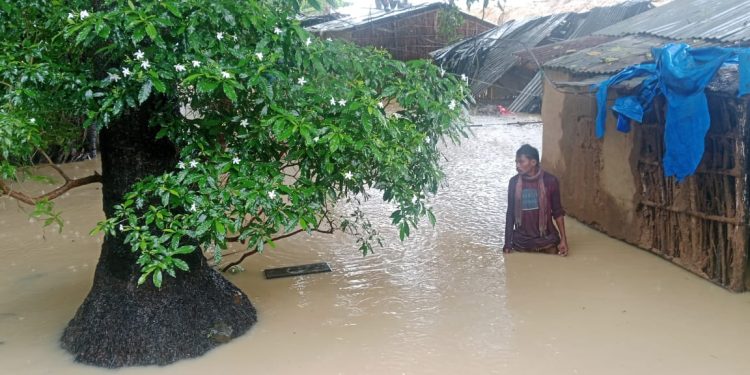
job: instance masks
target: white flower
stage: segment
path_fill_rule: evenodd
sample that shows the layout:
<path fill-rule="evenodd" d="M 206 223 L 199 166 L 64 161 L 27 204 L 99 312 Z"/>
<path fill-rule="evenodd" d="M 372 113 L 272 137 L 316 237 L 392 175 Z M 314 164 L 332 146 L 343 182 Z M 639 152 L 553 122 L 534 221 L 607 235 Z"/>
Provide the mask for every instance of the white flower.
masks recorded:
<path fill-rule="evenodd" d="M 448 107 L 450 110 L 454 110 L 456 107 L 456 102 L 455 100 L 451 100 L 451 101 L 448 106 Z"/>
<path fill-rule="evenodd" d="M 441 66 L 440 71 L 440 76 L 443 77 L 444 77 L 445 73 L 446 73 L 445 68 L 444 70 Z"/>
<path fill-rule="evenodd" d="M 268 193 L 268 197 L 271 199 L 275 199 L 276 195 L 276 192 L 272 190 Z"/>
<path fill-rule="evenodd" d="M 120 232 L 124 232 L 124 228 L 122 224 L 121 223 L 118 227 L 118 228 Z"/>
<path fill-rule="evenodd" d="M 120 80 L 121 78 L 118 74 L 108 73 L 108 79 L 111 81 L 116 82 Z"/>
<path fill-rule="evenodd" d="M 237 35 L 233 35 L 232 37 L 233 41 L 237 41 L 238 39 Z"/>
<path fill-rule="evenodd" d="M 122 72 L 123 76 L 127 77 L 128 76 L 132 74 L 130 70 L 127 68 L 122 68 Z"/>
<path fill-rule="evenodd" d="M 465 74 L 461 74 L 461 80 L 466 81 L 464 82 L 468 82 L 468 78 Z"/>
<path fill-rule="evenodd" d="M 222 78 L 228 79 L 231 78 L 231 74 L 227 72 L 223 71 L 221 73 Z"/>
<path fill-rule="evenodd" d="M 35 118 L 32 118 L 28 121 L 33 124 L 36 122 Z"/>
<path fill-rule="evenodd" d="M 138 51 L 134 53 L 135 58 L 138 60 L 140 60 L 144 58 L 145 54 L 139 49 Z"/>
<path fill-rule="evenodd" d="M 82 19 L 82 20 L 86 18 L 90 15 L 88 11 L 84 10 L 80 12 L 80 19 Z"/>
<path fill-rule="evenodd" d="M 334 106 L 336 105 L 336 101 L 335 98 L 331 97 L 330 103 L 333 107 Z"/>
<path fill-rule="evenodd" d="M 300 77 L 297 82 L 298 82 L 299 85 L 302 86 L 306 83 L 307 83 L 306 79 L 304 77 Z"/>
<path fill-rule="evenodd" d="M 235 157 L 232 159 L 232 163 L 236 165 L 240 164 L 241 159 L 237 157 Z"/>
<path fill-rule="evenodd" d="M 345 106 L 347 102 L 346 100 L 342 99 L 341 98 L 338 102 L 339 106 Z"/>
<path fill-rule="evenodd" d="M 197 211 L 196 203 L 192 203 L 191 208 L 190 206 L 190 211 L 193 212 Z"/>
<path fill-rule="evenodd" d="M 183 72 L 187 70 L 186 69 L 184 65 L 180 64 L 175 64 L 174 67 L 175 71 L 179 72 Z"/>
<path fill-rule="evenodd" d="M 317 136 L 313 138 L 313 142 L 317 143 L 319 141 L 319 137 Z"/>
<path fill-rule="evenodd" d="M 201 62 L 199 61 L 193 60 L 192 62 L 192 66 L 195 67 L 199 67 L 201 66 Z"/>
<path fill-rule="evenodd" d="M 189 163 L 190 167 L 193 168 L 197 167 L 199 163 L 195 160 L 191 160 Z"/>
<path fill-rule="evenodd" d="M 431 143 L 431 139 L 428 135 L 425 139 L 425 143 L 431 144 L 429 143 Z"/>
<path fill-rule="evenodd" d="M 385 106 L 383 102 L 379 102 L 378 105 L 379 108 L 383 109 Z"/>
<path fill-rule="evenodd" d="M 76 15 L 72 13 L 68 13 L 68 17 L 66 18 L 71 19 L 73 19 L 75 16 Z"/>
<path fill-rule="evenodd" d="M 240 126 L 245 127 L 249 126 L 248 125 L 248 121 L 246 119 L 242 119 L 240 122 Z"/>
<path fill-rule="evenodd" d="M 148 60 L 143 60 L 141 63 L 141 67 L 144 69 L 149 69 L 151 65 L 150 64 Z"/>
<path fill-rule="evenodd" d="M 278 35 L 281 35 L 283 32 L 280 28 L 276 27 L 274 29 L 274 33 Z"/>
<path fill-rule="evenodd" d="M 308 46 L 312 44 L 311 38 L 308 37 L 305 42 L 305 45 Z"/>
<path fill-rule="evenodd" d="M 354 177 L 353 176 L 352 172 L 348 171 L 345 175 L 344 173 L 344 179 L 349 180 L 350 180 Z"/>
<path fill-rule="evenodd" d="M 182 161 L 181 160 L 178 164 L 178 168 L 181 169 L 185 169 L 186 166 L 184 162 Z"/>
<path fill-rule="evenodd" d="M 254 55 L 258 58 L 258 60 L 262 61 L 264 56 L 262 52 L 259 52 Z"/>
<path fill-rule="evenodd" d="M 331 38 L 327 38 L 326 40 L 327 42 L 331 42 L 333 40 Z"/>
<path fill-rule="evenodd" d="M 224 37 L 224 33 L 222 32 L 217 32 L 216 37 L 218 40 L 222 40 Z"/>

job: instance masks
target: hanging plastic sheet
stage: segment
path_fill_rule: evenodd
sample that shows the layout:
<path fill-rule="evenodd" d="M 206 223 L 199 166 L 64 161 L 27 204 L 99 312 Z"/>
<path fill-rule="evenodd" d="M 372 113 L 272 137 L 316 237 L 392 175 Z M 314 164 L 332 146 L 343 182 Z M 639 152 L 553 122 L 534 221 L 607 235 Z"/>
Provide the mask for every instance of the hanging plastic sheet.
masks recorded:
<path fill-rule="evenodd" d="M 710 125 L 710 119 L 705 91 L 706 87 L 724 63 L 739 63 L 740 83 L 739 95 L 750 93 L 750 49 L 732 49 L 715 47 L 694 49 L 685 44 L 669 44 L 661 48 L 653 49 L 656 64 L 641 64 L 630 67 L 598 85 L 597 99 L 598 108 L 596 128 L 596 136 L 602 138 L 605 132 L 607 88 L 616 83 L 638 77 L 646 77 L 638 95 L 618 98 L 612 109 L 618 116 L 618 131 L 629 132 L 631 120 L 642 123 L 643 115 L 652 109 L 654 98 L 660 93 L 664 95 L 667 105 L 666 115 L 664 168 L 666 176 L 674 176 L 680 181 L 694 173 L 702 158 L 705 149 L 704 140 Z"/>

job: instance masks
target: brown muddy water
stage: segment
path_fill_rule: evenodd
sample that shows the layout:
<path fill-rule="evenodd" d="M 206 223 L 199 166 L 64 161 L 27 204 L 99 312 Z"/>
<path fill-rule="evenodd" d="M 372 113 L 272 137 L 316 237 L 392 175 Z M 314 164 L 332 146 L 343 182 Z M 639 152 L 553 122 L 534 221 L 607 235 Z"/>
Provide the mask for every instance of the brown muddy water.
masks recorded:
<path fill-rule="evenodd" d="M 474 127 L 475 137 L 447 151 L 447 187 L 432 200 L 439 220 L 436 229 L 427 225 L 402 244 L 387 219 L 391 208 L 374 199 L 365 204 L 386 237 L 386 247 L 363 259 L 348 235 L 294 237 L 244 263 L 246 271 L 226 276 L 247 293 L 259 311 L 259 322 L 248 334 L 197 359 L 182 361 L 170 366 L 106 370 L 78 365 L 59 347 L 58 338 L 90 287 L 101 240 L 86 233 L 102 218 L 100 190 L 95 185 L 73 191 L 59 201 L 66 224 L 61 234 L 30 220 L 14 201 L 0 199 L 0 374 L 291 374 L 599 374 L 750 374 L 750 294 L 734 295 L 657 258 L 569 220 L 570 256 L 566 258 L 546 255 L 516 254 L 505 256 L 500 252 L 507 182 L 513 173 L 513 152 L 522 142 L 541 145 L 540 125 Z M 330 262 L 334 272 L 293 278 L 264 280 L 262 269 L 321 261 Z M 65 166 L 80 177 L 98 166 L 94 161 Z M 475 118 L 478 123 L 496 123 L 498 118 Z"/>

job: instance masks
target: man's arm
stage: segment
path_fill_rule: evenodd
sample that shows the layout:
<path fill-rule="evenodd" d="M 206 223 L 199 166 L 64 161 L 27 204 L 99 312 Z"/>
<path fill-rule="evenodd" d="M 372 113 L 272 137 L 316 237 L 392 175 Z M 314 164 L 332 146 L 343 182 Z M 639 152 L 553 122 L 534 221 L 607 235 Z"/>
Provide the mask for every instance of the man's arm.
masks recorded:
<path fill-rule="evenodd" d="M 512 252 L 512 236 L 515 223 L 515 194 L 514 190 L 515 188 L 514 179 L 511 179 L 509 183 L 508 190 L 507 207 L 506 211 L 505 234 L 505 239 L 503 248 L 503 252 L 507 253 Z"/>
<path fill-rule="evenodd" d="M 567 239 L 564 220 L 565 215 L 555 218 L 556 225 L 558 229 L 560 235 L 561 241 L 558 247 L 558 254 L 562 256 L 566 256 L 568 254 L 568 250 Z"/>
<path fill-rule="evenodd" d="M 552 216 L 554 217 L 557 229 L 559 233 L 561 242 L 558 246 L 558 254 L 565 257 L 568 253 L 567 235 L 566 234 L 564 218 L 565 218 L 565 212 L 561 203 L 560 188 L 558 180 L 555 179 L 553 188 L 551 193 L 551 202 Z"/>

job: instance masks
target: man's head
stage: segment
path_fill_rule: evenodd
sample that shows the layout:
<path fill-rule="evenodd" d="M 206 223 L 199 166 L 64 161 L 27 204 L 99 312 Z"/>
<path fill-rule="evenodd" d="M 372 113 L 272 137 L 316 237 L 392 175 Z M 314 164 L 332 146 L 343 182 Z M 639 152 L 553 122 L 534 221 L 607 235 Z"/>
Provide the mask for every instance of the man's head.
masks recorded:
<path fill-rule="evenodd" d="M 540 163 L 539 152 L 535 147 L 525 144 L 520 147 L 516 153 L 516 169 L 519 174 L 526 175 L 531 175 L 535 174 Z"/>

